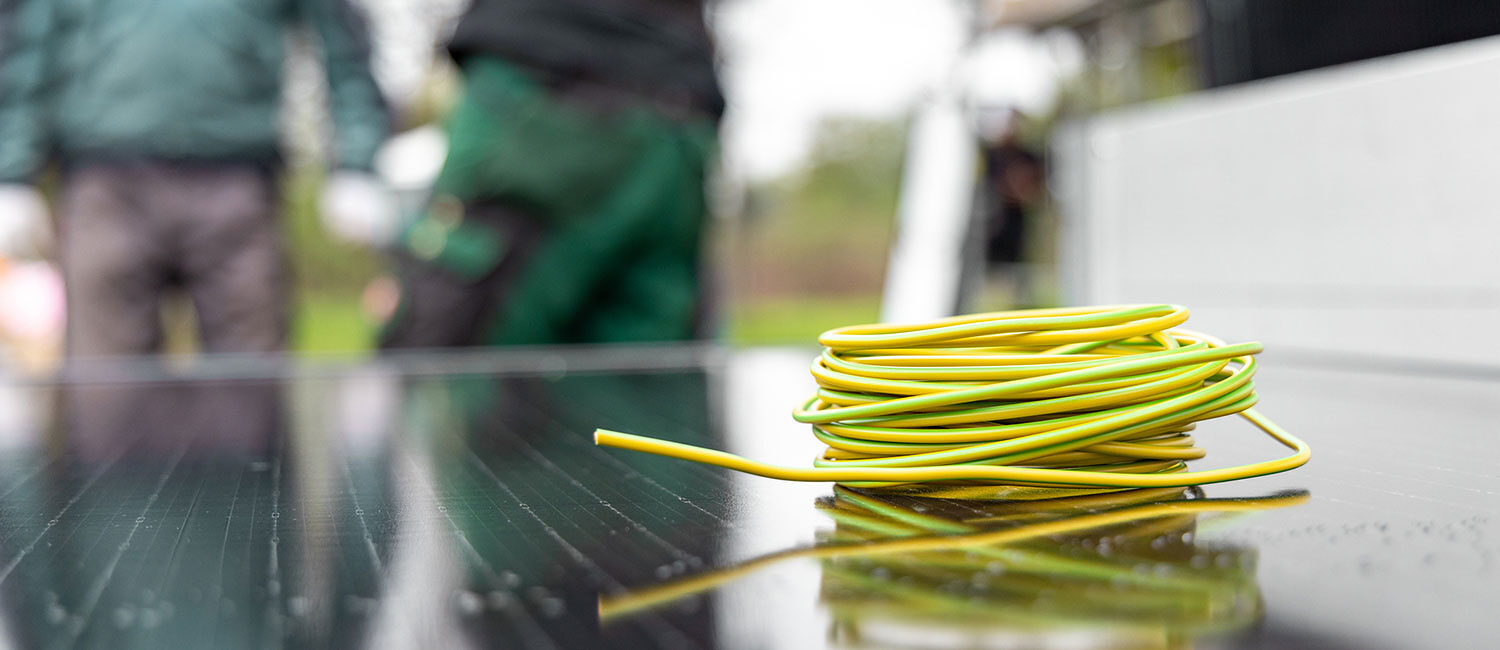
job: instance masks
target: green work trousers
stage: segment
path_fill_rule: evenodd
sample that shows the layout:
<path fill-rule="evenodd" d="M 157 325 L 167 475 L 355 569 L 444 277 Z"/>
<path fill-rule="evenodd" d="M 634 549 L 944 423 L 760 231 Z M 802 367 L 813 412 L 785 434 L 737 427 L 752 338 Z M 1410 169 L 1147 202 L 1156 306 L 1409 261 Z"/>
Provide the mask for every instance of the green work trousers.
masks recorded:
<path fill-rule="evenodd" d="M 396 258 L 403 296 L 381 339 L 385 348 L 659 341 L 693 338 L 700 320 L 700 243 L 706 212 L 703 176 L 716 144 L 715 122 L 709 118 L 672 115 L 647 101 L 621 101 L 622 95 L 596 85 L 543 83 L 531 73 L 493 58 L 465 61 L 466 91 L 449 122 L 450 151 L 427 208 L 405 231 Z"/>

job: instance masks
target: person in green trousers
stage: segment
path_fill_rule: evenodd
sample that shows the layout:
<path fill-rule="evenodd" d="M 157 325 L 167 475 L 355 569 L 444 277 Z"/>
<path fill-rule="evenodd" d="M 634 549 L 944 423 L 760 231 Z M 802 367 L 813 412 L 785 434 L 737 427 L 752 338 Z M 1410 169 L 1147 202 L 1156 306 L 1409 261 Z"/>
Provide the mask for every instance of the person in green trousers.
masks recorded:
<path fill-rule="evenodd" d="M 704 191 L 705 171 L 716 153 L 717 125 L 723 107 L 700 3 L 659 0 L 634 0 L 607 3 L 578 0 L 478 0 L 461 20 L 448 49 L 463 71 L 465 91 L 448 123 L 449 153 L 425 211 L 403 231 L 396 261 L 402 296 L 381 337 L 386 349 L 495 345 L 527 345 L 682 340 L 701 335 L 700 245 L 707 209 Z"/>

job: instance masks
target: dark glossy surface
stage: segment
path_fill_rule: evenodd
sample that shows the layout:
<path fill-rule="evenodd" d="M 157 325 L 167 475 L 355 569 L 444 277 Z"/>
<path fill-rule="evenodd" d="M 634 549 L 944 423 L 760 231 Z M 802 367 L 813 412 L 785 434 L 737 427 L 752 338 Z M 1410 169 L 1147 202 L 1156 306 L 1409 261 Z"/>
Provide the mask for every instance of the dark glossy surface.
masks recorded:
<path fill-rule="evenodd" d="M 9 380 L 0 392 L 0 635 L 2 647 L 615 647 L 1489 647 L 1500 632 L 1500 379 L 1319 368 L 1267 355 L 1258 378 L 1264 412 L 1314 445 L 1313 463 L 1295 472 L 1231 484 L 1040 503 L 861 495 L 822 484 L 788 484 L 591 445 L 590 432 L 600 426 L 717 447 L 775 461 L 803 464 L 819 448 L 787 412 L 806 391 L 808 350 L 772 350 L 724 355 L 712 350 L 492 354 L 345 365 L 202 364 L 190 370 L 97 367 L 63 383 Z M 1282 452 L 1245 422 L 1223 421 L 1199 429 L 1210 456 L 1195 467 L 1223 466 Z"/>

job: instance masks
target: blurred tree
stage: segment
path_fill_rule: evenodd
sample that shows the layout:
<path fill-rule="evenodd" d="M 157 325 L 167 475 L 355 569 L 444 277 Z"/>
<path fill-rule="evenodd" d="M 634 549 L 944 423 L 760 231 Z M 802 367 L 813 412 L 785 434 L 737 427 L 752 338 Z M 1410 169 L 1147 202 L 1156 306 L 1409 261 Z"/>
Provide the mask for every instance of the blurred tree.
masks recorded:
<path fill-rule="evenodd" d="M 745 221 L 721 234 L 731 300 L 728 311 L 730 336 L 737 344 L 811 342 L 824 328 L 875 319 L 893 227 L 906 137 L 906 119 L 826 118 L 819 127 L 805 164 L 796 172 L 749 188 L 755 210 Z"/>
<path fill-rule="evenodd" d="M 895 207 L 905 147 L 907 125 L 905 120 L 876 120 L 843 118 L 823 120 L 809 155 L 809 162 L 802 172 L 787 180 L 792 200 L 805 203 L 805 218 L 841 220 L 842 216 L 854 213 L 877 213 Z"/>

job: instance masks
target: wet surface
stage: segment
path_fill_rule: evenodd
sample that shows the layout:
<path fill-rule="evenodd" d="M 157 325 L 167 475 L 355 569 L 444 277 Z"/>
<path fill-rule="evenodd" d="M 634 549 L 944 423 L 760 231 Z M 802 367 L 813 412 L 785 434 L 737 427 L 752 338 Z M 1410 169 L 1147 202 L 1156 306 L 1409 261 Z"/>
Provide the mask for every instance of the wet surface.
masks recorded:
<path fill-rule="evenodd" d="M 596 426 L 642 433 L 788 463 L 806 463 L 819 446 L 787 413 L 812 384 L 804 375 L 808 349 L 735 353 L 659 349 L 628 353 L 530 353 L 404 359 L 381 364 L 201 364 L 189 369 L 96 368 L 65 381 L 6 380 L 0 388 L 0 646 L 9 647 L 1238 647 L 1485 647 L 1500 630 L 1500 380 L 1330 369 L 1264 359 L 1258 381 L 1262 411 L 1314 445 L 1313 462 L 1294 472 L 1223 485 L 1020 502 L 987 494 L 873 494 L 821 484 L 788 484 L 591 445 Z M 1210 455 L 1194 468 L 1231 465 L 1283 453 L 1247 423 L 1230 420 L 1205 424 L 1196 435 Z"/>

